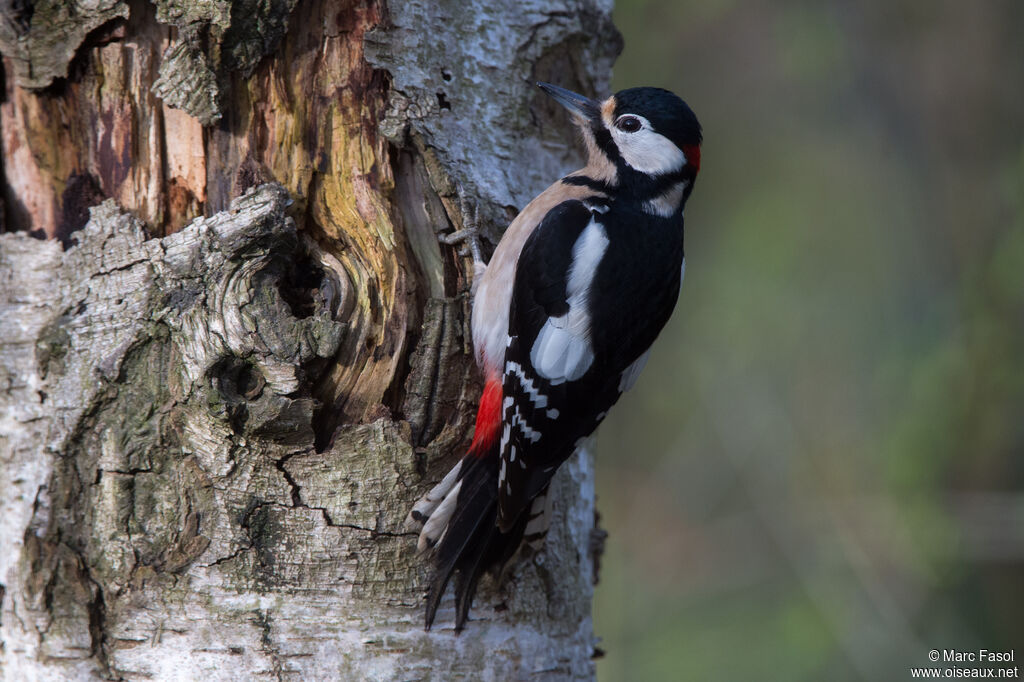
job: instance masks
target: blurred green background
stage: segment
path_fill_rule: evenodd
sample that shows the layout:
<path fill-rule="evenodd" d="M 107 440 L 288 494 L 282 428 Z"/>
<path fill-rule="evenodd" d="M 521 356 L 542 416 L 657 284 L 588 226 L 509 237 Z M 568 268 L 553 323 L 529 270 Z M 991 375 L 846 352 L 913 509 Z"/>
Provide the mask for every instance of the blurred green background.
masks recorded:
<path fill-rule="evenodd" d="M 656 680 L 910 680 L 909 666 L 926 666 L 929 649 L 1013 649 L 1024 667 L 1024 264 L 1024 3 L 1017 0 L 856 2 L 852 0 L 770 2 L 617 0 L 615 17 L 626 44 L 615 70 L 615 88 L 659 84 L 689 101 L 705 126 L 702 172 L 686 211 L 687 273 L 678 307 L 637 387 L 612 413 L 597 440 L 599 509 L 609 534 L 595 604 L 596 629 L 607 655 L 597 664 L 601 682 Z"/>

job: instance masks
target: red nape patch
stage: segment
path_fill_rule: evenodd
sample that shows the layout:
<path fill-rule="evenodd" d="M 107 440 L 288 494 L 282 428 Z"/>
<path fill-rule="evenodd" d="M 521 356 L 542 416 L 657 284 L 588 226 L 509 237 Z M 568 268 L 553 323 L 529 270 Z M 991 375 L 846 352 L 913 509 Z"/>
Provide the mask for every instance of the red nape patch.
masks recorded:
<path fill-rule="evenodd" d="M 684 145 L 682 149 L 689 165 L 692 166 L 695 172 L 699 172 L 701 163 L 701 147 L 698 145 Z"/>
<path fill-rule="evenodd" d="M 490 450 L 497 438 L 501 420 L 502 387 L 500 381 L 495 378 L 487 382 L 483 391 L 479 405 L 473 440 L 469 452 L 483 458 Z"/>

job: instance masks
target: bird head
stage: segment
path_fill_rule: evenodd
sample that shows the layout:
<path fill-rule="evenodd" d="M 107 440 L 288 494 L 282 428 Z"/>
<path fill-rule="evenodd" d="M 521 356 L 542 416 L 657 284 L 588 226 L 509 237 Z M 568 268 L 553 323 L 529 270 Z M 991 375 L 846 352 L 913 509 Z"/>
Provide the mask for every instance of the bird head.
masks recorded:
<path fill-rule="evenodd" d="M 537 83 L 541 88 L 569 111 L 582 132 L 588 148 L 589 165 L 612 164 L 622 174 L 637 173 L 647 177 L 676 176 L 692 180 L 700 171 L 701 127 L 694 113 L 684 101 L 668 90 L 650 87 L 624 89 L 601 102 L 548 83 Z"/>

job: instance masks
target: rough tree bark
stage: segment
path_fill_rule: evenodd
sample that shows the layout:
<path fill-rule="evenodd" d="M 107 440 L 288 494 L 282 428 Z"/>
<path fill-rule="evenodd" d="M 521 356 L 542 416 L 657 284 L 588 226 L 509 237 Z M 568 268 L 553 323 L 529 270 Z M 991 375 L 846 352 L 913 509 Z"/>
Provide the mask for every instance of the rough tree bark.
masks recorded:
<path fill-rule="evenodd" d="M 421 628 L 426 571 L 402 522 L 412 502 L 446 471 L 468 443 L 478 388 L 468 334 L 469 261 L 438 241 L 476 213 L 492 245 L 517 208 L 576 160 L 561 117 L 530 84 L 535 78 L 602 93 L 618 43 L 607 0 L 470 2 L 283 0 L 40 0 L 2 3 L 0 35 L 5 97 L 0 106 L 3 152 L 3 223 L 0 238 L 0 664 L 6 679 L 590 679 L 594 641 L 590 619 L 593 512 L 591 463 L 579 456 L 557 477 L 557 513 L 545 552 L 513 566 L 503 589 L 483 585 L 468 631 L 454 637 L 448 600 L 432 633 Z"/>

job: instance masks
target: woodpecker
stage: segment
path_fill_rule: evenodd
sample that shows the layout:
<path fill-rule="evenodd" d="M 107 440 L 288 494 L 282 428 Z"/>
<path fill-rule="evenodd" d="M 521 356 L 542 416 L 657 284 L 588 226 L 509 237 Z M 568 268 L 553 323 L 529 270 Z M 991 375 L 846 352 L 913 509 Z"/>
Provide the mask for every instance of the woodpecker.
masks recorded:
<path fill-rule="evenodd" d="M 500 570 L 522 544 L 544 539 L 552 504 L 546 492 L 554 472 L 595 430 L 619 396 L 634 385 L 648 358 L 650 348 L 675 306 L 684 272 L 683 209 L 699 172 L 702 132 L 696 116 L 684 101 L 668 90 L 649 87 L 627 88 L 600 102 L 547 83 L 536 84 L 570 112 L 587 148 L 587 166 L 558 180 L 529 203 L 508 227 L 487 265 L 477 261 L 472 323 L 474 350 L 485 380 L 470 450 L 448 474 L 413 507 L 408 521 L 422 525 L 418 545 L 421 551 L 432 551 L 435 571 L 427 595 L 425 625 L 430 630 L 446 585 L 455 576 L 456 632 L 463 630 L 479 578 L 487 570 Z"/>

